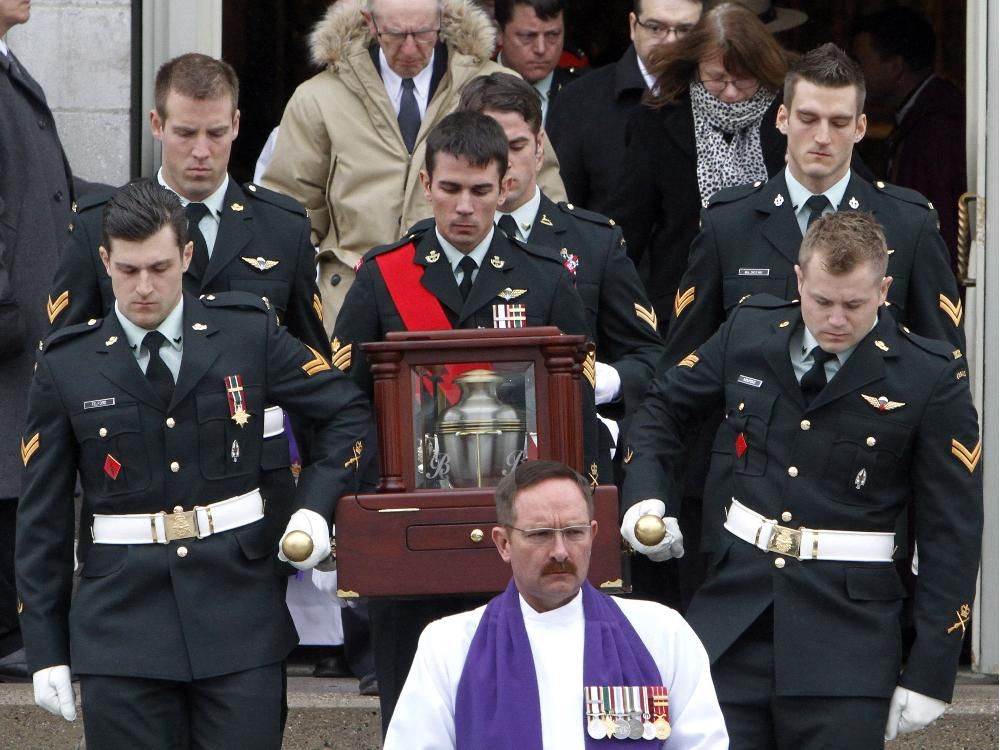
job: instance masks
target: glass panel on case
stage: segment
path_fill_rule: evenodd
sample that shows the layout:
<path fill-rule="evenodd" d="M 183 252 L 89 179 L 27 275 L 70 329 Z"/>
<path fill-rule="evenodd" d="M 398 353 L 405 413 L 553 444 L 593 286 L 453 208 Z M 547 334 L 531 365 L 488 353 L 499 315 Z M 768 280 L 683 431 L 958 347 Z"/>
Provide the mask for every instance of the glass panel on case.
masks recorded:
<path fill-rule="evenodd" d="M 537 419 L 534 363 L 528 362 L 498 362 L 416 366 L 411 368 L 413 434 L 416 438 L 415 453 L 415 488 L 420 489 L 445 489 L 495 486 L 510 469 L 527 458 L 537 457 Z"/>

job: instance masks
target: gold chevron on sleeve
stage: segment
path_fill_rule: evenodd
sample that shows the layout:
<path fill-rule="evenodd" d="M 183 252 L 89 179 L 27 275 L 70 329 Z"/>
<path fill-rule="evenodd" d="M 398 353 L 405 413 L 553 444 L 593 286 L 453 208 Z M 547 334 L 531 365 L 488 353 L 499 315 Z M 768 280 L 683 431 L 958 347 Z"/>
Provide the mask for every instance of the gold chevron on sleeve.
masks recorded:
<path fill-rule="evenodd" d="M 684 309 L 695 301 L 695 287 L 693 286 L 686 290 L 683 294 L 678 290 L 675 295 L 674 310 L 675 318 L 679 316 Z"/>
<path fill-rule="evenodd" d="M 952 444 L 951 453 L 968 469 L 970 473 L 974 472 L 981 458 L 982 450 L 981 439 L 972 450 L 967 449 L 961 442 L 956 439 L 952 439 L 951 446 Z"/>
<path fill-rule="evenodd" d="M 638 303 L 634 303 L 634 308 L 638 318 L 649 325 L 654 331 L 657 331 L 658 321 L 655 309 L 652 305 L 648 309 Z"/>
<path fill-rule="evenodd" d="M 954 303 L 943 293 L 939 295 L 939 308 L 951 319 L 955 326 L 960 326 L 963 314 L 963 306 L 960 298 Z"/>
<path fill-rule="evenodd" d="M 26 466 L 32 457 L 40 448 L 40 433 L 35 433 L 27 442 L 22 438 L 20 445 L 20 453 L 23 464 Z"/>
<path fill-rule="evenodd" d="M 323 307 L 321 299 L 319 294 L 314 293 L 312 300 L 312 304 L 314 311 L 321 322 L 323 321 L 324 317 Z"/>
<path fill-rule="evenodd" d="M 590 384 L 592 388 L 596 388 L 596 351 L 590 351 L 583 363 L 582 367 L 584 376 Z"/>
<path fill-rule="evenodd" d="M 352 344 L 342 345 L 336 336 L 331 342 L 331 361 L 332 365 L 342 371 L 346 371 L 350 369 L 352 361 Z"/>
<path fill-rule="evenodd" d="M 693 352 L 683 358 L 678 364 L 678 366 L 693 368 L 701 359 Z"/>
<path fill-rule="evenodd" d="M 47 314 L 50 325 L 60 313 L 70 306 L 70 297 L 69 290 L 65 290 L 57 296 L 54 301 L 50 295 L 47 300 Z"/>
<path fill-rule="evenodd" d="M 301 366 L 303 370 L 309 377 L 332 368 L 322 355 L 310 346 L 305 345 L 308 350 L 312 353 L 313 358 Z"/>

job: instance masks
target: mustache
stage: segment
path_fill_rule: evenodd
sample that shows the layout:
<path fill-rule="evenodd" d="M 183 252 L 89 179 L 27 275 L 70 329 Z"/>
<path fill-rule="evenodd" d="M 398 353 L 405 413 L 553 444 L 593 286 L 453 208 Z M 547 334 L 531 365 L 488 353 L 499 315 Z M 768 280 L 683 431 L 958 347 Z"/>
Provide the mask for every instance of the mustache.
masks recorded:
<path fill-rule="evenodd" d="M 577 574 L 577 567 L 571 560 L 566 560 L 564 561 L 551 561 L 544 566 L 542 570 L 542 575 L 560 573 Z"/>

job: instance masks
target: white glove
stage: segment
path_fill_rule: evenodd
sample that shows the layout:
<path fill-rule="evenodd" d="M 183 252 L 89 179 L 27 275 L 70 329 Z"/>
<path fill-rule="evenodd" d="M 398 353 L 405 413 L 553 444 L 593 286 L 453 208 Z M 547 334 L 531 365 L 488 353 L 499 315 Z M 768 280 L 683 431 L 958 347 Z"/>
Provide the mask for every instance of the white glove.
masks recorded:
<path fill-rule="evenodd" d="M 613 366 L 597 361 L 596 364 L 596 374 L 595 399 L 596 405 L 600 405 L 612 402 L 618 395 L 621 389 L 621 379 L 619 374 Z"/>
<path fill-rule="evenodd" d="M 293 513 L 279 543 L 278 556 L 281 561 L 287 562 L 299 570 L 310 570 L 330 555 L 330 548 L 331 529 L 324 518 L 316 512 L 308 509 L 299 509 Z M 309 535 L 313 543 L 313 550 L 311 556 L 300 562 L 291 561 L 283 554 L 282 545 L 285 537 L 292 531 L 302 531 Z"/>
<path fill-rule="evenodd" d="M 665 511 L 665 504 L 659 499 L 647 499 L 632 505 L 625 513 L 620 531 L 623 537 L 635 551 L 645 555 L 651 560 L 658 562 L 684 556 L 683 537 L 676 518 L 671 517 L 664 517 Z M 636 522 L 642 515 L 654 515 L 662 518 L 666 527 L 666 533 L 662 541 L 654 546 L 648 546 L 641 543 L 636 539 L 634 530 Z"/>
<path fill-rule="evenodd" d="M 36 705 L 55 715 L 60 715 L 69 722 L 76 719 L 75 695 L 71 682 L 71 675 L 69 665 L 58 665 L 39 670 L 33 673 L 34 698 Z"/>
<path fill-rule="evenodd" d="M 946 702 L 897 686 L 891 698 L 887 723 L 884 735 L 886 741 L 895 739 L 897 735 L 912 732 L 923 728 L 941 716 L 947 708 Z"/>

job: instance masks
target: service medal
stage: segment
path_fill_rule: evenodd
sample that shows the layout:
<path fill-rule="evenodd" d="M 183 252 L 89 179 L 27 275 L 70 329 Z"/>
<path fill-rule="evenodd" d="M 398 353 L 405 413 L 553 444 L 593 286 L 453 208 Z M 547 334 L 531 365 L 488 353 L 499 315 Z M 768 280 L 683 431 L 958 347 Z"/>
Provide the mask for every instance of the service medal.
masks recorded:
<path fill-rule="evenodd" d="M 589 720 L 587 730 L 589 736 L 593 739 L 598 740 L 606 738 L 606 724 L 598 717 L 594 717 Z"/>
<path fill-rule="evenodd" d="M 241 428 L 245 427 L 252 415 L 246 409 L 244 388 L 241 374 L 237 374 L 223 377 L 226 389 L 230 413 L 230 418 Z"/>
<path fill-rule="evenodd" d="M 654 724 L 656 731 L 656 739 L 660 740 L 664 740 L 668 739 L 671 733 L 671 728 L 669 722 L 662 717 L 659 717 Z"/>
<path fill-rule="evenodd" d="M 615 719 L 615 728 L 613 734 L 615 738 L 621 740 L 629 738 L 629 722 L 623 718 Z"/>

